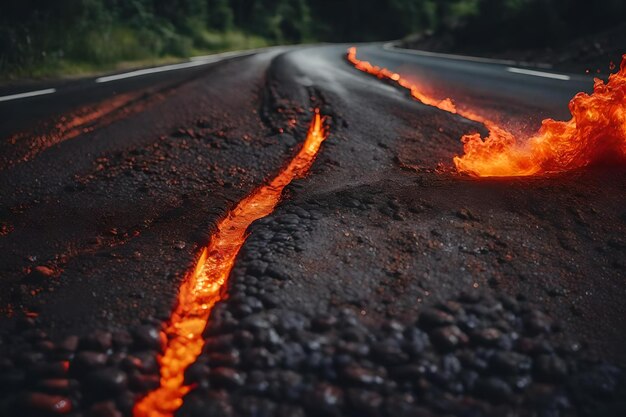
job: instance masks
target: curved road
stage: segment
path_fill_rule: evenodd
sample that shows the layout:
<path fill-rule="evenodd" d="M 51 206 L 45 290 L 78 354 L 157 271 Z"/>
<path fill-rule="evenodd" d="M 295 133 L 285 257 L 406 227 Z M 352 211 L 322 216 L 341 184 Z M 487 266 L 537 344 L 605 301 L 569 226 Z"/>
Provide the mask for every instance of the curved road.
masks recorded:
<path fill-rule="evenodd" d="M 158 355 L 165 343 L 159 332 L 168 321 L 180 288 L 228 211 L 276 174 L 301 146 L 316 108 L 325 116 L 328 133 L 307 176 L 288 184 L 275 211 L 252 225 L 201 337 L 203 346 L 184 373 L 179 416 L 342 416 L 535 415 L 624 416 L 625 268 L 624 166 L 601 166 L 555 175 L 478 181 L 456 173 L 451 159 L 462 151 L 460 136 L 485 129 L 477 124 L 412 100 L 406 92 L 355 69 L 344 59 L 348 44 L 277 48 L 198 60 L 177 67 L 55 83 L 0 87 L 0 416 L 131 416 L 136 402 L 160 385 Z M 397 72 L 435 97 L 448 98 L 525 132 L 533 132 L 544 117 L 566 118 L 568 101 L 578 91 L 591 91 L 591 78 L 496 62 L 397 50 L 381 44 L 359 45 L 358 57 Z M 43 89 L 46 94 L 19 98 L 14 95 Z"/>

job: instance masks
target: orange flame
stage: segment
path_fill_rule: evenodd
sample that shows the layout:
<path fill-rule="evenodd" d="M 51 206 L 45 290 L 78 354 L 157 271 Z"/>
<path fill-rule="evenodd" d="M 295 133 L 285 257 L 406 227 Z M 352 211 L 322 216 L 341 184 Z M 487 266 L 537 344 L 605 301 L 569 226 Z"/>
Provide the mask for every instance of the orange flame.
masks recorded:
<path fill-rule="evenodd" d="M 184 385 L 184 370 L 194 362 L 202 350 L 204 343 L 202 335 L 214 305 L 222 299 L 224 288 L 237 255 L 247 236 L 245 231 L 253 222 L 270 214 L 279 202 L 283 189 L 294 179 L 304 176 L 312 164 L 327 134 L 323 125 L 324 121 L 317 109 L 305 141 L 300 151 L 280 173 L 267 185 L 260 187 L 244 199 L 218 224 L 216 232 L 208 246 L 203 250 L 195 268 L 185 279 L 180 289 L 177 306 L 165 330 L 168 340 L 164 353 L 159 359 L 161 370 L 160 387 L 150 393 L 135 405 L 133 413 L 135 417 L 170 417 L 182 404 L 184 395 L 192 388 Z"/>
<path fill-rule="evenodd" d="M 569 122 L 558 122 L 551 119 L 544 120 L 538 133 L 523 143 L 518 143 L 514 135 L 496 123 L 470 110 L 458 109 L 450 99 L 441 100 L 428 96 L 417 87 L 396 73 L 360 60 L 356 56 L 356 47 L 348 50 L 347 58 L 356 68 L 381 79 L 389 80 L 410 91 L 412 97 L 426 104 L 480 123 L 484 124 L 490 132 L 488 137 L 483 140 L 479 134 L 465 135 L 462 139 L 465 155 L 453 159 L 458 171 L 477 177 L 502 176 L 523 176 L 541 173 L 565 171 L 585 166 L 609 157 L 622 161 L 626 160 L 626 54 L 619 72 L 610 76 L 607 85 L 596 79 L 592 96 L 581 92 L 575 96 L 570 103 L 572 118 Z"/>
<path fill-rule="evenodd" d="M 522 143 L 518 143 L 513 137 L 507 138 L 492 134 L 484 140 L 477 134 L 462 137 L 465 154 L 461 157 L 455 157 L 454 161 L 458 170 L 477 176 L 518 176 L 552 172 L 561 172 L 579 168 L 609 159 L 622 162 L 626 161 L 626 55 L 624 55 L 620 71 L 610 75 L 606 85 L 601 79 L 595 79 L 593 94 L 579 93 L 570 101 L 569 106 L 572 118 L 566 122 L 549 119 L 544 120 L 538 133 Z"/>

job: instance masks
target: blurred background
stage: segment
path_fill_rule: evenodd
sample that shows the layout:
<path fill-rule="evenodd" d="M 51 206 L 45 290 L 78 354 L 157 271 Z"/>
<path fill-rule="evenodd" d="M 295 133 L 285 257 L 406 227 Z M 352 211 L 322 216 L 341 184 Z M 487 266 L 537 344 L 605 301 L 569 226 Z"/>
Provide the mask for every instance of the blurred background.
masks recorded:
<path fill-rule="evenodd" d="M 404 39 L 402 46 L 446 52 L 464 53 L 545 62 L 578 70 L 603 71 L 626 50 L 626 0 L 260 0 L 3 0 L 0 6 L 0 79 L 31 78 L 78 74 L 170 62 L 195 55 L 273 45 L 323 41 L 350 42 Z"/>

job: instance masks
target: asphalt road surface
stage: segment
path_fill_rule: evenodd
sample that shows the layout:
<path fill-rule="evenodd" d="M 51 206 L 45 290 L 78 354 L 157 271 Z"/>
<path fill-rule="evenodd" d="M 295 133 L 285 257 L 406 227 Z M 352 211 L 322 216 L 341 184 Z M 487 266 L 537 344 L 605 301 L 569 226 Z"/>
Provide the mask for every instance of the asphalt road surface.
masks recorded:
<path fill-rule="evenodd" d="M 131 416 L 134 403 L 159 385 L 158 352 L 164 347 L 159 331 L 169 318 L 181 283 L 210 239 L 220 217 L 282 168 L 302 143 L 315 108 L 327 117 L 328 135 L 308 175 L 289 184 L 276 211 L 252 225 L 219 302 L 208 320 L 203 351 L 184 376 L 189 389 L 177 416 L 625 416 L 626 312 L 624 279 L 626 267 L 625 167 L 593 167 L 561 174 L 524 178 L 477 180 L 454 172 L 451 158 L 463 152 L 459 138 L 484 127 L 412 100 L 406 92 L 355 69 L 345 60 L 346 44 L 271 49 L 125 78 L 0 87 L 0 416 Z M 359 45 L 358 57 L 397 72 L 436 96 L 449 97 L 518 131 L 533 132 L 544 117 L 566 118 L 568 101 L 577 91 L 591 91 L 592 80 L 586 76 L 554 73 L 549 70 L 396 50 L 379 44 Z M 45 94 L 19 98 L 9 96 L 43 89 Z"/>

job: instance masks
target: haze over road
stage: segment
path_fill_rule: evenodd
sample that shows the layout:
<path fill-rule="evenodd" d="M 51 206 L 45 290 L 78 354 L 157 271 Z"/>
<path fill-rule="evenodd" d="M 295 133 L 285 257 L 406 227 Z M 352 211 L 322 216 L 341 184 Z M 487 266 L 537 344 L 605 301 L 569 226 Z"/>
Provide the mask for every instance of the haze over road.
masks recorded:
<path fill-rule="evenodd" d="M 287 185 L 273 213 L 252 224 L 202 336 L 204 347 L 183 377 L 188 390 L 177 416 L 358 416 L 504 415 L 508 413 L 575 416 L 620 415 L 624 412 L 625 272 L 624 166 L 594 167 L 569 173 L 522 178 L 475 180 L 455 172 L 451 159 L 462 152 L 461 137 L 485 127 L 412 100 L 406 92 L 356 70 L 344 59 L 348 44 L 277 48 L 126 78 L 68 80 L 49 84 L 2 87 L 0 97 L 54 88 L 52 93 L 0 101 L 0 254 L 1 416 L 47 415 L 60 411 L 72 415 L 132 415 L 134 404 L 160 384 L 157 355 L 164 345 L 158 330 L 169 321 L 180 287 L 214 234 L 219 221 L 256 188 L 270 181 L 300 149 L 317 108 L 326 119 L 327 136 L 306 176 Z M 381 44 L 358 45 L 359 58 L 395 71 L 437 97 L 447 98 L 531 134 L 545 117 L 567 118 L 567 103 L 578 91 L 592 91 L 592 78 L 515 65 L 436 56 L 397 50 Z"/>

